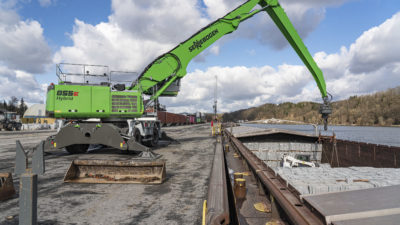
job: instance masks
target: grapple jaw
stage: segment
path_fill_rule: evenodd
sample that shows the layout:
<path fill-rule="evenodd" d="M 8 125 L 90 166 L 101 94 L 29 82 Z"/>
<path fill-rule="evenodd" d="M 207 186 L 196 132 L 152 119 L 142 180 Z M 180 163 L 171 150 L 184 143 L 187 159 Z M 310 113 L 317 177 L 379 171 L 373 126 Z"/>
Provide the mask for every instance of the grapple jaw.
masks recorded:
<path fill-rule="evenodd" d="M 319 111 L 321 115 L 324 122 L 324 130 L 326 131 L 328 127 L 328 120 L 329 116 L 332 112 L 331 103 L 330 105 L 331 99 L 327 96 L 323 98 L 324 103 L 320 105 L 320 109 Z"/>

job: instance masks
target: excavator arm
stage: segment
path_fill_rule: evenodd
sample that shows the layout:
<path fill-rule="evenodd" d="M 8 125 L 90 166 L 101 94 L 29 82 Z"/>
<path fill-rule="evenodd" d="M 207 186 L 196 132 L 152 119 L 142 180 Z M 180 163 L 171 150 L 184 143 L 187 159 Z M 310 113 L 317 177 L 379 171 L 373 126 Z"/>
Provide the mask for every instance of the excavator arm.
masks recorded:
<path fill-rule="evenodd" d="M 186 75 L 186 69 L 190 61 L 199 54 L 216 41 L 225 35 L 230 33 L 236 30 L 241 22 L 251 17 L 255 14 L 261 11 L 260 9 L 252 11 L 254 7 L 258 4 L 259 0 L 250 0 L 235 9 L 223 17 L 215 21 L 203 28 L 186 40 L 181 43 L 170 51 L 160 56 L 150 63 L 139 76 L 137 81 L 132 85 L 131 89 L 137 90 L 141 89 L 144 94 L 152 95 L 153 100 L 161 95 L 176 96 L 177 92 L 171 92 L 165 91 L 169 86 Z"/>
<path fill-rule="evenodd" d="M 129 89 L 134 90 L 141 90 L 144 94 L 151 95 L 152 100 L 156 99 L 160 96 L 177 96 L 178 89 L 172 90 L 167 89 L 172 85 L 179 82 L 179 80 L 187 74 L 186 69 L 190 61 L 199 54 L 216 41 L 227 34 L 231 33 L 237 29 L 240 23 L 263 11 L 267 12 L 306 66 L 314 78 L 320 91 L 324 103 L 321 105 L 320 112 L 326 124 L 328 116 L 331 112 L 330 103 L 324 78 L 322 72 L 317 65 L 284 11 L 277 0 L 249 0 L 232 11 L 208 25 L 170 51 L 160 56 L 148 65 Z M 256 9 L 257 4 L 261 7 Z"/>

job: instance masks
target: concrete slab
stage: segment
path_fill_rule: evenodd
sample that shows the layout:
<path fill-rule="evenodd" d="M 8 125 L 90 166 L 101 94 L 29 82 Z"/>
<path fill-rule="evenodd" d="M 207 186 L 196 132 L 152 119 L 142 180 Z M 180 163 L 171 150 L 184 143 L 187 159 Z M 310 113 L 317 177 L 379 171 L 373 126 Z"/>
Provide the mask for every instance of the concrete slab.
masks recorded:
<path fill-rule="evenodd" d="M 273 167 L 274 171 L 284 179 L 302 195 L 315 194 L 319 194 L 331 192 L 355 190 L 396 185 L 400 185 L 400 169 L 396 168 L 384 168 L 362 167 L 336 168 L 332 168 L 327 164 L 321 164 L 320 167 L 312 168 L 305 167 L 297 168 L 289 168 Z"/>
<path fill-rule="evenodd" d="M 382 216 L 370 218 L 357 219 L 351 220 L 339 221 L 333 222 L 333 225 L 378 225 L 376 224 L 383 225 L 398 225 L 400 220 L 400 214 L 398 214 L 394 215 Z"/>
<path fill-rule="evenodd" d="M 304 202 L 314 208 L 325 220 L 326 224 L 336 221 L 340 221 L 356 219 L 364 219 L 381 216 L 400 215 L 400 185 L 399 185 L 385 187 L 368 189 L 352 191 L 340 192 L 317 195 L 303 196 Z"/>

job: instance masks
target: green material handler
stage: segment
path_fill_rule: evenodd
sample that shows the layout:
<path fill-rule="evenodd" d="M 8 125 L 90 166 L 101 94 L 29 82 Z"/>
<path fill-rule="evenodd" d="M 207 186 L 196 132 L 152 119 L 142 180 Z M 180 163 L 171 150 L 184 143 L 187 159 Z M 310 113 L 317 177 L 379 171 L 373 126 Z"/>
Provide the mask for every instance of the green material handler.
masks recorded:
<path fill-rule="evenodd" d="M 320 91 L 323 101 L 320 109 L 326 130 L 328 117 L 331 112 L 330 103 L 323 75 L 284 11 L 277 0 L 250 0 L 203 28 L 168 52 L 158 57 L 145 68 L 136 79 L 131 79 L 130 83 L 119 83 L 112 80 L 111 72 L 97 73 L 85 69 L 93 66 L 83 66 L 80 75 L 81 80 L 67 77 L 76 77 L 80 71 L 63 73 L 57 64 L 57 69 L 60 81 L 57 85 L 51 84 L 48 88 L 46 107 L 47 116 L 66 119 L 67 123 L 52 140 L 52 146 L 56 148 L 66 147 L 70 153 L 85 152 L 90 144 L 100 144 L 124 150 L 140 150 L 147 149 L 140 144 L 152 145 L 156 144 L 161 134 L 159 121 L 145 113 L 145 108 L 161 96 L 175 96 L 179 93 L 180 81 L 187 73 L 186 68 L 192 59 L 220 38 L 236 30 L 240 23 L 261 12 L 266 12 L 272 19 L 306 66 L 314 78 Z M 148 101 L 143 101 L 145 95 L 150 97 Z M 102 78 L 106 81 L 99 82 Z"/>

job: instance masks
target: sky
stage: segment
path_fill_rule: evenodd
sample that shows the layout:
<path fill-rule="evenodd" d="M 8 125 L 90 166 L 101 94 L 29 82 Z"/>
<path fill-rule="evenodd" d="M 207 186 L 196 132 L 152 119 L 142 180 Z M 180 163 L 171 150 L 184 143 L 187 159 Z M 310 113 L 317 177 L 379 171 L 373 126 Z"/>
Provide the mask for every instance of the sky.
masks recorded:
<path fill-rule="evenodd" d="M 107 65 L 112 70 L 135 71 L 139 73 L 158 56 L 170 50 L 203 27 L 226 14 L 246 1 L 243 0 L 114 0 L 110 1 L 88 0 L 0 0 L 0 100 L 12 97 L 23 98 L 29 104 L 44 103 L 47 87 L 52 82 L 57 83 L 55 65 L 60 62 L 86 64 Z M 181 80 L 181 91 L 177 97 L 161 98 L 160 102 L 171 112 L 211 112 L 212 108 L 217 77 L 218 112 L 227 112 L 256 106 L 266 103 L 273 103 L 309 101 L 321 102 L 321 95 L 310 73 L 266 13 L 262 12 L 239 25 L 237 31 L 223 37 L 194 59 L 187 68 L 188 74 Z M 364 95 L 400 86 L 400 2 L 396 0 L 279 0 L 324 75 L 329 93 L 333 95 L 333 100 L 340 100 L 356 95 Z"/>

